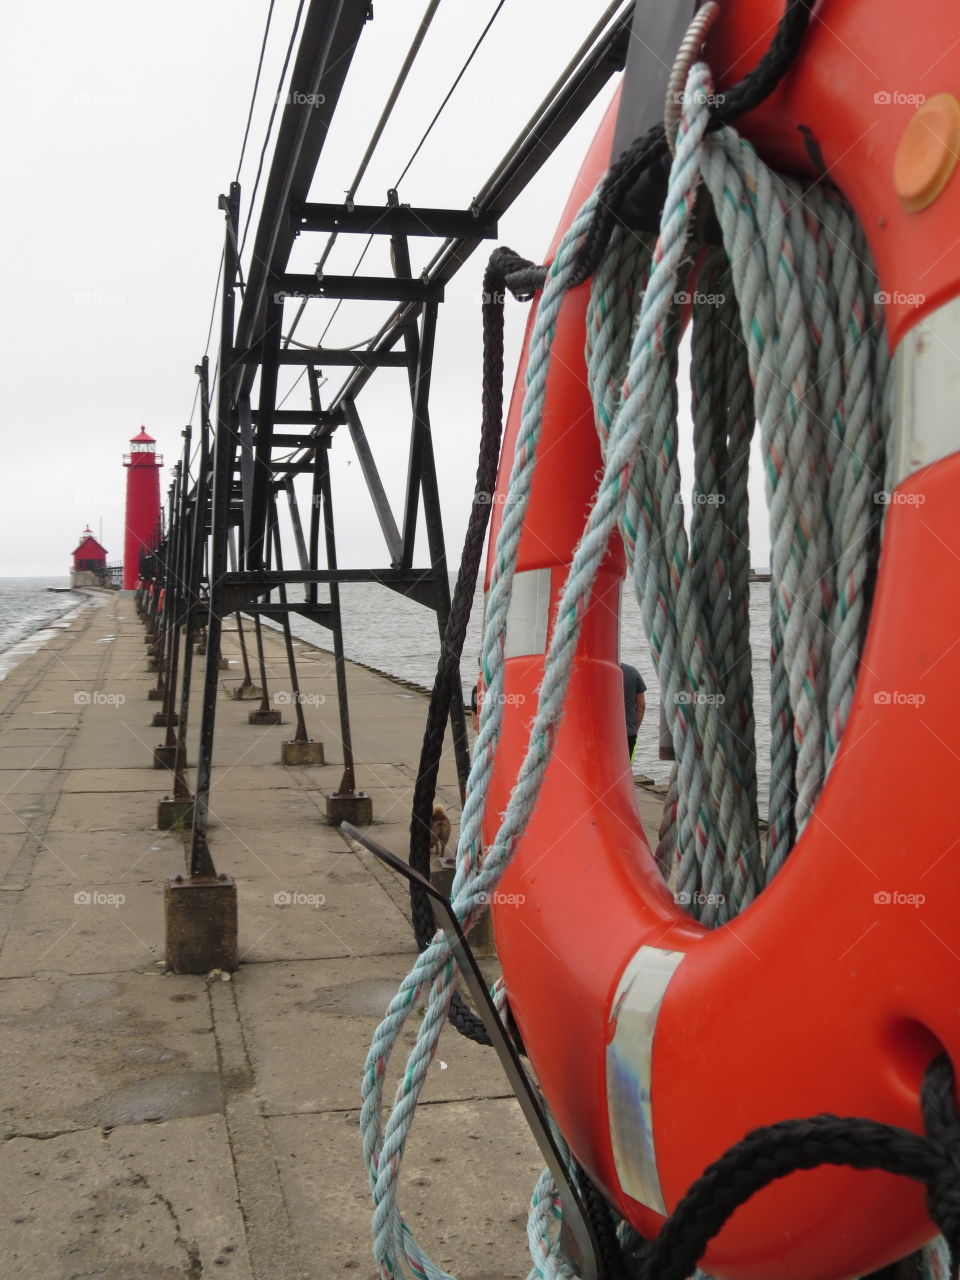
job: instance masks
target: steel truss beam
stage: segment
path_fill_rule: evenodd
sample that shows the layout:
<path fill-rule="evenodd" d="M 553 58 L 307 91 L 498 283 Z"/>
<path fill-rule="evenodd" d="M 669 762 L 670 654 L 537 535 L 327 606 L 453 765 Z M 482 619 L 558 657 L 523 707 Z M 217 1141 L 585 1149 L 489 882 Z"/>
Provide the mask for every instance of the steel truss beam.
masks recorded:
<path fill-rule="evenodd" d="M 402 206 L 393 190 L 382 206 L 309 202 L 310 190 L 359 38 L 370 15 L 367 0 L 310 0 L 264 189 L 245 284 L 240 276 L 241 192 L 236 183 L 220 201 L 226 221 L 215 432 L 211 432 L 206 358 L 197 370 L 201 380 L 200 461 L 193 479 L 188 435 L 160 554 L 149 558 L 155 591 L 141 600 L 146 618 L 162 630 L 164 709 L 172 707 L 171 682 L 178 681 L 178 632 L 183 629 L 187 658 L 183 663 L 177 749 L 185 748 L 192 642 L 204 625 L 206 649 L 192 834 L 187 867 L 190 882 L 211 882 L 217 875 L 207 838 L 223 618 L 236 613 L 247 688 L 253 687 L 241 613 L 253 616 L 264 714 L 269 713 L 261 624 L 267 618 L 282 628 L 293 690 L 298 689 L 289 616 L 299 613 L 331 630 L 335 657 L 343 773 L 331 812 L 357 820 L 335 804 L 370 799 L 358 792 L 348 702 L 340 585 L 376 581 L 432 609 L 442 638 L 451 605 L 429 402 L 438 311 L 446 285 L 483 240 L 496 235 L 498 221 L 625 59 L 629 11 L 582 49 L 467 210 Z M 388 568 L 339 568 L 329 451 L 335 431 L 345 425 L 378 522 Z M 402 510 L 394 513 L 357 402 L 364 387 L 380 368 L 403 368 L 408 384 L 409 445 Z M 397 303 L 374 340 L 358 348 L 292 346 L 284 335 L 286 298 Z M 320 233 L 388 236 L 393 274 L 386 276 L 308 274 L 289 270 L 296 237 Z M 306 372 L 310 406 L 282 408 L 277 389 L 285 367 Z M 461 789 L 469 766 L 462 696 L 451 709 L 451 726 Z M 432 237 L 442 242 L 419 277 L 411 270 L 408 237 Z M 278 504 L 282 490 L 300 568 L 284 568 Z M 307 529 L 301 523 L 293 477 L 310 475 L 311 505 Z M 343 381 L 321 400 L 320 370 L 344 369 Z M 430 564 L 418 569 L 417 531 L 425 530 Z M 157 617 L 158 589 L 164 583 L 171 591 L 166 619 Z M 296 744 L 309 742 L 298 697 Z M 174 795 L 190 795 L 180 766 Z M 302 588 L 304 599 L 288 599 L 288 588 Z M 329 590 L 329 602 L 318 598 L 321 585 Z"/>

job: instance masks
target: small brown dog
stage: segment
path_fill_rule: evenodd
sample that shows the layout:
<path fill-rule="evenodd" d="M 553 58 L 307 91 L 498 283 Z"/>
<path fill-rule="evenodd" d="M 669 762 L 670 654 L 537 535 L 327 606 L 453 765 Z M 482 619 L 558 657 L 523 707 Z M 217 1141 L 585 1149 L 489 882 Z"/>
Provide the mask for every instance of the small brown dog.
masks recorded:
<path fill-rule="evenodd" d="M 433 808 L 431 819 L 431 831 L 430 850 L 440 861 L 442 865 L 448 865 L 455 860 L 445 857 L 446 848 L 451 835 L 451 823 L 442 804 L 436 803 Z"/>

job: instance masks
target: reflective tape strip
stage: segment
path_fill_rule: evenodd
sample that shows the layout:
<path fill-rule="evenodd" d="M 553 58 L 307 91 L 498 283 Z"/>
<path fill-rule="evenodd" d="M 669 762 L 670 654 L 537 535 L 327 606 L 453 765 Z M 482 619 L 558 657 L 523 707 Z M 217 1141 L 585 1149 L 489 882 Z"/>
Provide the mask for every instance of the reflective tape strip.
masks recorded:
<path fill-rule="evenodd" d="M 919 321 L 901 339 L 893 356 L 894 398 L 892 484 L 896 485 L 919 469 L 960 449 L 960 424 L 957 417 L 957 407 L 960 401 L 960 298 L 955 297 Z"/>
<path fill-rule="evenodd" d="M 509 658 L 527 655 L 544 654 L 546 650 L 550 601 L 551 569 L 546 568 L 515 573 L 507 620 L 504 657 Z"/>
<path fill-rule="evenodd" d="M 615 1028 L 606 1052 L 606 1092 L 612 1149 L 619 1182 L 625 1193 L 661 1215 L 667 1214 L 658 1175 L 653 1125 L 652 1064 L 653 1041 L 663 995 L 686 953 L 645 946 L 638 950 L 623 973 L 614 999 L 612 1017 Z"/>

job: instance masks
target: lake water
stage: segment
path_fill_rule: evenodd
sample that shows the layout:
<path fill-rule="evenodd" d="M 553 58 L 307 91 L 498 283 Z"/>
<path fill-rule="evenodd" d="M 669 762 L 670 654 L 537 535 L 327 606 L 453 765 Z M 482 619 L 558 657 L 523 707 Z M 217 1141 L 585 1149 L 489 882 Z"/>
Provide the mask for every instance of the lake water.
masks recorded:
<path fill-rule="evenodd" d="M 88 601 L 89 597 L 85 593 L 73 591 L 60 592 L 47 589 L 69 586 L 68 576 L 56 577 L 0 578 L 0 680 L 18 662 L 45 642 L 50 626 Z"/>
<path fill-rule="evenodd" d="M 432 612 L 378 584 L 348 584 L 340 587 L 346 656 L 428 688 L 432 686 L 439 654 L 439 638 Z M 659 719 L 660 695 L 637 603 L 625 589 L 621 625 L 621 657 L 639 669 L 647 685 L 647 713 L 638 735 L 633 771 L 666 782 L 671 765 L 659 759 Z M 752 583 L 750 609 L 759 787 L 763 813 L 769 777 L 769 583 Z M 467 701 L 476 676 L 482 624 L 482 594 L 478 592 L 468 629 L 461 667 L 461 678 Z M 326 649 L 332 648 L 329 631 L 298 616 L 290 625 L 296 634 Z"/>
<path fill-rule="evenodd" d="M 431 611 L 378 584 L 346 584 L 340 588 L 346 656 L 429 689 L 432 685 L 439 655 L 439 637 Z M 46 588 L 67 586 L 67 578 L 0 578 L 0 677 L 46 638 L 46 629 L 88 599 L 82 592 L 56 593 Z M 660 696 L 636 600 L 624 591 L 621 630 L 621 656 L 639 669 L 648 687 L 646 716 L 639 732 L 634 760 L 635 772 L 666 782 L 671 765 L 659 759 L 659 718 Z M 751 633 L 761 812 L 765 812 L 765 799 L 769 775 L 769 584 L 757 583 L 751 585 Z M 461 667 L 462 684 L 467 699 L 476 677 L 476 663 L 481 641 L 482 594 L 478 592 L 468 629 Z M 291 625 L 297 636 L 330 650 L 330 631 L 296 616 Z"/>

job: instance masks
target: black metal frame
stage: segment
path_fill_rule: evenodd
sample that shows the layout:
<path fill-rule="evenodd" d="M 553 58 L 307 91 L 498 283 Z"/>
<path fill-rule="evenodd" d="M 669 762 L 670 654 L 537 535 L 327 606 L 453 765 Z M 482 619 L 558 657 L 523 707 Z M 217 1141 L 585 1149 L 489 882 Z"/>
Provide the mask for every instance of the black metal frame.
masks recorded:
<path fill-rule="evenodd" d="M 217 875 L 207 837 L 223 619 L 237 614 L 247 686 L 251 681 L 241 614 L 254 616 L 262 674 L 261 618 L 281 623 L 293 689 L 298 688 L 289 624 L 291 611 L 309 617 L 332 632 L 344 766 L 337 797 L 356 794 L 339 587 L 349 582 L 377 582 L 433 610 L 442 639 L 451 604 L 429 405 L 436 328 L 445 286 L 483 240 L 497 236 L 497 222 L 626 58 L 629 11 L 587 41 L 467 210 L 405 207 L 391 190 L 384 206 L 309 202 L 308 195 L 333 115 L 369 10 L 366 0 L 310 0 L 266 183 L 246 282 L 242 283 L 240 258 L 241 192 L 236 182 L 220 200 L 225 219 L 215 431 L 211 431 L 208 360 L 199 364 L 201 414 L 199 461 L 193 470 L 188 433 L 166 532 L 143 569 L 155 588 L 140 604 L 155 612 L 161 584 L 169 594 L 159 636 L 158 679 L 168 714 L 166 746 L 176 746 L 175 799 L 189 798 L 184 766 L 193 642 L 205 624 L 206 651 L 189 875 L 201 881 Z M 410 400 L 409 453 L 402 514 L 394 515 L 364 428 L 357 398 L 378 367 L 405 368 Z M 351 439 L 384 542 L 385 567 L 339 569 L 329 456 L 333 434 L 343 426 Z M 286 298 L 376 299 L 397 304 L 378 334 L 364 349 L 291 348 L 283 342 Z M 371 234 L 389 237 L 392 276 L 305 275 L 288 269 L 297 236 L 318 233 Z M 277 408 L 278 371 L 285 366 L 302 366 L 308 374 L 309 408 Z M 469 771 L 463 697 L 451 709 L 451 727 L 461 788 Z M 413 276 L 407 242 L 410 236 L 443 238 L 424 273 Z M 278 500 L 285 498 L 300 567 L 287 570 L 282 561 Z M 298 474 L 311 477 L 312 503 L 308 528 L 304 532 L 293 482 Z M 319 369 L 344 369 L 343 381 L 321 404 Z M 429 562 L 417 566 L 416 533 L 422 510 Z M 302 706 L 297 698 L 296 742 L 307 739 Z M 188 657 L 179 672 L 177 634 L 182 628 Z M 307 586 L 303 602 L 286 598 L 292 584 Z M 320 583 L 329 587 L 329 603 L 317 599 Z M 172 709 L 179 676 L 179 716 Z"/>

